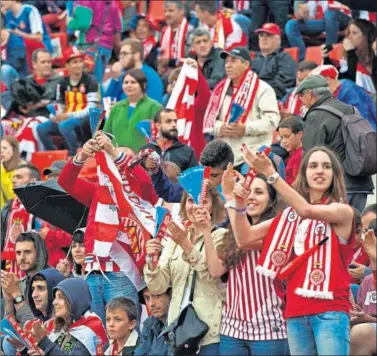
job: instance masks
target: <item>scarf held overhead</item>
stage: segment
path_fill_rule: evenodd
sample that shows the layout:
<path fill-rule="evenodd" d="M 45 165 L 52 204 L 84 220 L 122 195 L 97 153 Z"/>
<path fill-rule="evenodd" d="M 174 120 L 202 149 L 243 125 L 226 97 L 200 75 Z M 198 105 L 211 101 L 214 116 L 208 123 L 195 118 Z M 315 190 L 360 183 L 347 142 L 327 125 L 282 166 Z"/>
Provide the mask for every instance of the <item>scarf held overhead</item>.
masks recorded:
<path fill-rule="evenodd" d="M 238 121 L 239 122 L 244 124 L 253 106 L 260 81 L 257 75 L 249 69 L 245 73 L 243 78 L 240 84 L 237 88 L 233 87 L 233 92 L 231 100 L 224 122 L 227 123 L 230 118 L 231 107 L 234 102 L 245 110 Z M 203 133 L 212 133 L 215 125 L 216 120 L 222 107 L 225 96 L 231 83 L 231 79 L 223 79 L 215 88 L 211 96 L 204 118 Z"/>
<path fill-rule="evenodd" d="M 332 286 L 330 282 L 332 275 L 332 268 L 331 261 L 333 258 L 332 254 L 337 253 L 332 247 L 332 235 L 331 225 L 322 221 L 318 221 L 307 219 L 301 219 L 291 207 L 286 209 L 278 216 L 274 220 L 266 238 L 262 252 L 258 261 L 257 272 L 274 279 L 287 264 L 292 256 L 292 248 L 297 256 L 301 255 L 307 250 L 320 243 L 324 238 L 329 237 L 329 240 L 316 250 L 309 256 L 307 261 L 303 263 L 302 267 L 297 269 L 292 278 L 299 280 L 300 287 L 296 288 L 295 293 L 300 296 L 308 298 L 333 299 L 333 295 Z"/>
<path fill-rule="evenodd" d="M 193 121 L 195 117 L 195 110 L 194 106 L 196 89 L 198 84 L 198 69 L 191 66 L 185 63 L 182 67 L 178 78 L 168 102 L 166 107 L 172 109 L 176 112 L 178 119 L 177 123 L 178 137 L 180 141 L 186 144 L 190 142 L 191 129 Z M 194 134 L 201 134 L 199 133 L 193 133 Z"/>
<path fill-rule="evenodd" d="M 149 203 L 144 201 L 134 192 L 138 189 L 131 184 L 132 180 L 126 178 L 131 174 L 130 169 L 126 169 L 125 175 L 122 178 L 115 164 L 109 155 L 104 152 L 96 152 L 96 158 L 97 162 L 100 188 L 100 197 L 96 208 L 95 221 L 97 231 L 93 254 L 99 257 L 104 257 L 111 256 L 121 269 L 131 280 L 136 286 L 140 286 L 140 270 L 144 267 L 146 253 L 145 246 L 146 242 L 154 232 L 155 226 L 155 208 Z"/>

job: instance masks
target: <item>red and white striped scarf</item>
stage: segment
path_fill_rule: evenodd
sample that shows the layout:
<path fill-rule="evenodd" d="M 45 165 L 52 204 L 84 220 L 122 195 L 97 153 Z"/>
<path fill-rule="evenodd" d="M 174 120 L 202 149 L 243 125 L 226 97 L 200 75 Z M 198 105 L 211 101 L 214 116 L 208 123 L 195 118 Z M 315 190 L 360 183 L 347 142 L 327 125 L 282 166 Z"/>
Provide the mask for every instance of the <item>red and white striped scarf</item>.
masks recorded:
<path fill-rule="evenodd" d="M 337 1 L 333 0 L 328 0 L 324 1 L 320 0 L 310 0 L 309 2 L 308 0 L 309 10 L 312 14 L 313 10 L 315 15 L 314 14 L 315 19 L 321 19 L 324 17 L 324 13 L 328 10 L 336 10 L 341 12 L 350 17 L 352 17 L 352 13 L 351 9 L 347 6 Z"/>
<path fill-rule="evenodd" d="M 100 318 L 94 313 L 87 311 L 79 320 L 70 325 L 68 333 L 78 340 L 84 345 L 91 355 L 104 355 L 104 346 L 108 340 L 107 334 L 105 329 Z M 51 341 L 55 342 L 64 331 L 56 332 L 52 331 L 48 336 Z"/>
<path fill-rule="evenodd" d="M 296 288 L 295 293 L 300 296 L 308 298 L 329 299 L 333 299 L 333 292 L 330 288 L 330 283 L 331 275 L 333 271 L 331 263 L 333 253 L 339 253 L 333 250 L 331 236 L 332 232 L 331 225 L 325 222 L 308 219 L 301 219 L 291 206 L 282 212 L 279 216 L 275 218 L 268 232 L 261 255 L 258 261 L 257 272 L 274 279 L 279 272 L 289 261 L 292 255 L 293 249 L 296 255 L 300 255 L 310 248 L 316 245 L 327 236 L 331 238 L 319 248 L 304 264 L 306 267 L 299 270 L 306 270 L 306 275 L 302 276 L 301 287 Z"/>
<path fill-rule="evenodd" d="M 294 115 L 298 115 L 304 117 L 307 109 L 306 108 L 303 104 L 302 102 L 296 94 L 296 88 L 293 92 L 288 95 L 288 98 L 283 106 L 290 114 Z"/>
<path fill-rule="evenodd" d="M 48 121 L 48 119 L 41 116 L 26 118 L 23 122 L 21 126 L 18 130 L 15 136 L 19 143 L 19 147 L 20 151 L 26 153 L 26 159 L 29 160 L 31 159 L 32 153 L 42 150 L 44 147 L 38 135 L 37 130 L 37 126 L 41 123 Z"/>
<path fill-rule="evenodd" d="M 16 239 L 22 232 L 28 231 L 32 229 L 33 217 L 30 213 L 28 213 L 23 205 L 19 199 L 15 198 L 12 203 L 9 217 L 7 226 L 7 230 L 4 247 L 3 251 L 1 255 L 1 259 L 6 261 L 6 265 L 5 270 L 8 272 L 14 272 L 17 276 L 20 272 L 18 267 L 16 263 L 15 246 Z"/>
<path fill-rule="evenodd" d="M 250 2 L 252 1 L 246 0 L 233 0 L 233 8 L 237 11 L 247 10 L 250 9 Z"/>
<path fill-rule="evenodd" d="M 188 22 L 185 17 L 182 22 L 178 27 L 174 34 L 173 30 L 172 32 L 171 26 L 168 26 L 162 36 L 161 43 L 161 55 L 163 58 L 174 59 L 180 59 L 185 57 L 185 49 L 186 37 L 188 29 Z"/>
<path fill-rule="evenodd" d="M 245 109 L 238 122 L 245 123 L 250 112 L 253 106 L 260 81 L 257 75 L 249 69 L 245 73 L 238 87 L 233 89 L 232 98 L 224 122 L 229 122 L 232 103 L 237 103 Z M 206 133 L 212 133 L 214 127 L 225 97 L 231 82 L 230 78 L 222 80 L 213 91 L 204 117 L 203 132 Z"/>
<path fill-rule="evenodd" d="M 364 10 L 360 10 L 357 15 L 359 15 L 355 17 L 367 20 L 375 24 L 377 20 L 377 12 L 368 11 Z"/>
<path fill-rule="evenodd" d="M 110 256 L 126 275 L 127 275 L 137 288 L 141 285 L 141 278 L 140 272 L 144 266 L 146 253 L 145 246 L 147 241 L 154 232 L 155 224 L 155 208 L 150 204 L 139 197 L 135 192 L 138 188 L 131 185 L 134 180 L 128 180 L 127 176 L 132 173 L 126 169 L 123 176 L 121 176 L 115 164 L 109 155 L 104 152 L 96 152 L 96 159 L 97 160 L 100 189 L 99 200 L 96 208 L 95 221 L 97 232 L 93 252 L 95 256 L 102 257 L 106 257 Z"/>
<path fill-rule="evenodd" d="M 144 60 L 147 58 L 151 51 L 152 51 L 153 47 L 155 47 L 157 43 L 156 39 L 154 36 L 150 36 L 144 40 L 142 44 L 143 44 L 144 52 Z"/>
<path fill-rule="evenodd" d="M 178 118 L 177 125 L 179 140 L 188 145 L 190 141 L 191 129 L 195 116 L 195 109 L 194 107 L 195 97 L 198 81 L 198 69 L 185 63 L 182 67 L 178 78 L 170 97 L 166 107 L 172 109 L 176 112 Z"/>

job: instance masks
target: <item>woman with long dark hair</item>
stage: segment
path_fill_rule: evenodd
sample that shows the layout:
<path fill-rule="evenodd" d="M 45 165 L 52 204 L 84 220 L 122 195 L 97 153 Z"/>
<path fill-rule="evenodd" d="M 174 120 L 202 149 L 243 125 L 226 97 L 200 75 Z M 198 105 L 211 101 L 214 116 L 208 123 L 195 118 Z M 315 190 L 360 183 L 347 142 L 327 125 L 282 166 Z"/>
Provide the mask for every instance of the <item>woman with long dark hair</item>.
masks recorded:
<path fill-rule="evenodd" d="M 288 337 L 290 352 L 295 355 L 321 354 L 342 355 L 349 355 L 350 338 L 349 334 L 350 324 L 349 316 L 350 306 L 349 298 L 350 292 L 347 268 L 355 234 L 354 227 L 353 210 L 345 201 L 345 187 L 342 168 L 334 153 L 325 147 L 314 147 L 303 158 L 298 175 L 293 188 L 281 179 L 268 158 L 263 154 L 254 154 L 247 147 L 243 147 L 244 160 L 258 172 L 268 177 L 267 182 L 273 186 L 289 206 L 277 217 L 252 226 L 246 222 L 238 211 L 246 208 L 243 199 L 235 199 L 235 210 L 228 209 L 229 215 L 234 231 L 237 244 L 243 248 L 252 248 L 263 242 L 263 249 L 258 262 L 258 272 L 274 279 L 284 271 L 287 264 L 293 260 L 293 273 L 287 275 L 287 291 L 285 315 L 287 319 Z M 301 264 L 296 262 L 297 257 L 302 256 L 304 252 L 308 252 L 301 259 Z M 226 172 L 224 180 L 231 174 Z"/>
<path fill-rule="evenodd" d="M 370 93 L 376 95 L 377 85 L 376 79 L 377 77 L 377 68 L 376 45 L 377 31 L 376 27 L 372 22 L 362 19 L 354 19 L 350 21 L 346 30 L 346 37 L 343 42 L 344 54 L 344 58 L 338 63 L 333 63 L 328 57 L 327 52 L 323 53 L 324 58 L 324 64 L 333 64 L 339 66 L 339 79 L 350 79 Z"/>
<path fill-rule="evenodd" d="M 283 317 L 284 301 L 284 290 L 281 282 L 276 283 L 267 277 L 258 275 L 256 271 L 257 262 L 260 255 L 260 246 L 252 249 L 241 249 L 237 244 L 231 228 L 224 238 L 224 243 L 217 252 L 211 239 L 205 239 L 206 253 L 209 271 L 213 278 L 221 276 L 227 280 L 227 298 L 223 310 L 220 343 L 220 355 L 236 354 L 241 355 L 283 355 L 288 354 L 288 348 L 285 321 Z M 254 225 L 275 217 L 279 209 L 278 197 L 274 188 L 267 184 L 265 176 L 257 175 L 254 179 L 249 190 L 243 188 L 242 183 L 235 185 L 233 179 L 223 181 L 223 192 L 228 200 L 233 201 L 235 195 L 242 196 L 246 207 L 237 212 L 242 215 L 244 222 L 250 225 Z M 205 216 L 205 209 L 198 209 L 197 218 L 200 222 L 200 215 Z"/>

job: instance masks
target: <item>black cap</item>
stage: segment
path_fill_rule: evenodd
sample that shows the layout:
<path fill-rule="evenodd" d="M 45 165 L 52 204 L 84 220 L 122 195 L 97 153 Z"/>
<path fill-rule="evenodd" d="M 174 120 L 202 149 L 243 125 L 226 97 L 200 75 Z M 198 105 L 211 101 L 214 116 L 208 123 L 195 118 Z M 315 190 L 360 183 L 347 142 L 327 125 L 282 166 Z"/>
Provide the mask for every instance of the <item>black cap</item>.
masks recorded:
<path fill-rule="evenodd" d="M 247 61 L 251 63 L 251 59 L 249 50 L 245 47 L 236 47 L 228 51 L 223 51 L 220 53 L 220 57 L 223 59 L 224 59 L 229 55 L 233 57 L 239 58 Z"/>
<path fill-rule="evenodd" d="M 145 282 L 143 281 L 141 286 L 138 290 L 138 295 L 139 303 L 141 304 L 146 305 L 145 299 L 144 298 L 143 291 L 148 288 Z M 171 285 L 169 285 L 168 288 L 165 293 L 170 293 L 171 287 Z"/>
<path fill-rule="evenodd" d="M 57 160 L 52 163 L 51 166 L 43 170 L 43 175 L 48 175 L 52 173 L 60 174 L 62 171 L 66 163 L 66 161 L 64 160 Z"/>

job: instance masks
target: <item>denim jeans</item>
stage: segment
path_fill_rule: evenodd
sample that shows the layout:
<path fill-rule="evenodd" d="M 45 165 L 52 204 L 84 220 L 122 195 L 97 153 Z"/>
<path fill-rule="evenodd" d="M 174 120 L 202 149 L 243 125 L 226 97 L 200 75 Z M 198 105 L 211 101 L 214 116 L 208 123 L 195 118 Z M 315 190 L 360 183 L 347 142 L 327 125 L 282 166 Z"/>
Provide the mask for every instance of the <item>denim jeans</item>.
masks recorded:
<path fill-rule="evenodd" d="M 346 196 L 346 198 L 349 203 L 353 208 L 357 209 L 360 213 L 365 209 L 367 200 L 367 193 L 347 193 Z"/>
<path fill-rule="evenodd" d="M 134 301 L 139 311 L 139 306 L 137 290 L 129 278 L 122 272 L 105 272 L 106 276 L 111 283 L 108 282 L 101 273 L 96 273 L 92 272 L 86 279 L 92 296 L 91 310 L 97 314 L 102 320 L 105 326 L 105 307 L 108 302 L 117 297 L 126 297 Z"/>
<path fill-rule="evenodd" d="M 69 148 L 69 156 L 75 155 L 78 147 L 78 139 L 76 129 L 81 128 L 82 119 L 68 119 L 57 124 L 50 120 L 40 124 L 37 127 L 37 132 L 45 150 L 54 150 L 55 147 L 51 138 L 51 135 L 61 135 L 65 140 Z"/>
<path fill-rule="evenodd" d="M 2 64 L 1 67 L 1 78 L 2 82 L 6 85 L 7 89 L 10 90 L 12 85 L 20 76 L 16 69 L 12 66 L 8 64 Z"/>
<path fill-rule="evenodd" d="M 333 44 L 337 42 L 338 38 L 338 32 L 346 28 L 347 25 L 351 18 L 339 11 L 331 10 L 327 10 L 324 15 L 323 19 L 316 20 L 314 19 L 306 21 L 292 19 L 287 22 L 285 26 L 285 31 L 290 47 L 299 47 L 299 61 L 304 60 L 306 52 L 306 47 L 302 35 L 315 36 L 319 35 L 323 32 L 326 32 L 326 44 Z"/>
<path fill-rule="evenodd" d="M 261 355 L 280 356 L 289 355 L 288 343 L 286 339 L 282 340 L 274 340 L 252 341 L 245 340 L 231 337 L 223 335 L 221 335 L 220 340 L 220 355 L 235 355 L 242 356 L 257 355 Z"/>
<path fill-rule="evenodd" d="M 288 335 L 288 339 L 291 355 L 349 355 L 350 347 L 350 320 L 348 315 L 343 312 L 327 312 L 323 313 L 287 319 Z"/>
<path fill-rule="evenodd" d="M 112 51 L 113 50 L 102 46 L 98 46 L 97 49 L 97 53 L 92 53 L 94 52 L 89 53 L 94 57 L 92 58 L 96 58 L 94 73 L 96 78 L 100 85 L 102 82 L 104 73 L 107 65 L 111 57 Z"/>
<path fill-rule="evenodd" d="M 198 355 L 201 356 L 215 356 L 219 355 L 219 343 L 214 343 L 212 344 L 206 345 L 201 347 L 199 352 Z"/>

